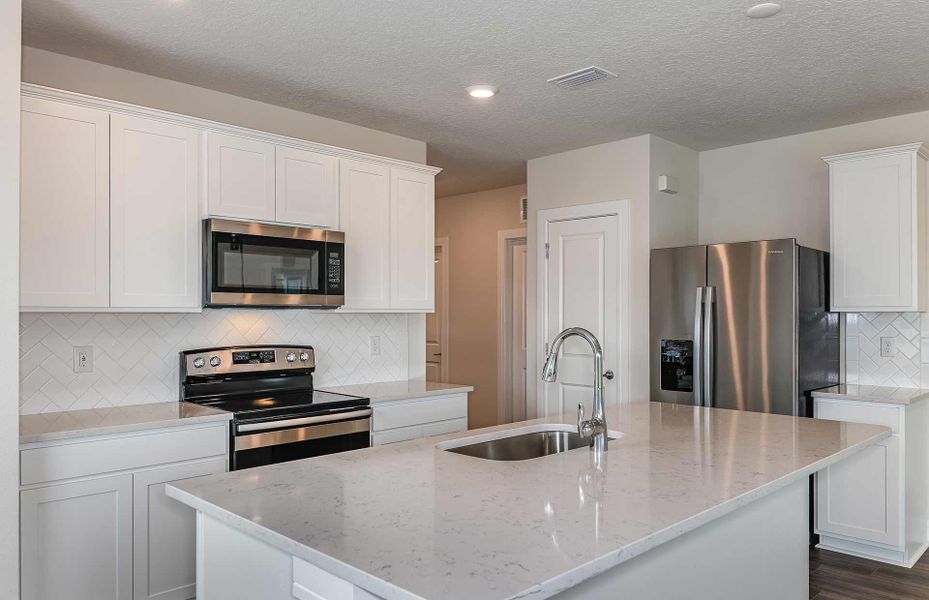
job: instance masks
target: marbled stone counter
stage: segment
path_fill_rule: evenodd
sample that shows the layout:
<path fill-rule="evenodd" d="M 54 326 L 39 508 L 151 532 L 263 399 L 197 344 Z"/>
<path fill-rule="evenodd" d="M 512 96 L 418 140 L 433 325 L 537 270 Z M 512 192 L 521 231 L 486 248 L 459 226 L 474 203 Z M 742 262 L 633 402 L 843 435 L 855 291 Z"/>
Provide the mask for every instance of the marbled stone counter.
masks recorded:
<path fill-rule="evenodd" d="M 840 384 L 812 392 L 813 398 L 820 398 L 863 401 L 889 404 L 906 405 L 929 398 L 929 389 L 892 387 L 849 384 Z"/>
<path fill-rule="evenodd" d="M 373 403 L 451 394 L 466 393 L 474 390 L 473 386 L 447 383 L 430 382 L 419 380 L 402 380 L 394 381 L 319 388 L 323 391 L 366 397 Z"/>
<path fill-rule="evenodd" d="M 623 433 L 598 464 L 587 447 L 522 462 L 495 462 L 438 450 L 438 442 L 504 431 L 541 423 L 574 425 L 574 414 L 389 445 L 171 483 L 167 494 L 226 524 L 387 599 L 469 600 L 548 598 L 828 466 L 891 434 L 886 427 L 659 403 L 640 403 L 607 410 L 609 428 Z"/>
<path fill-rule="evenodd" d="M 232 413 L 187 402 L 164 402 L 114 407 L 43 413 L 20 416 L 20 443 L 25 444 L 106 434 L 111 434 L 194 424 L 204 422 L 232 420 Z"/>

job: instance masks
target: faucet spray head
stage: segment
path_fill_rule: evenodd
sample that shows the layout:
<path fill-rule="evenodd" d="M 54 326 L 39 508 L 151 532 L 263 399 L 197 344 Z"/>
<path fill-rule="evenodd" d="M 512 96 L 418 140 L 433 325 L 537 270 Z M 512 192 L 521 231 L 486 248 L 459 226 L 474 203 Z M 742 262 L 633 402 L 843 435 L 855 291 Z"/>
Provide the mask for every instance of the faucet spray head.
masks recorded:
<path fill-rule="evenodd" d="M 543 367 L 542 378 L 545 382 L 555 382 L 557 374 L 558 347 L 553 347 L 546 358 L 546 360 Z"/>

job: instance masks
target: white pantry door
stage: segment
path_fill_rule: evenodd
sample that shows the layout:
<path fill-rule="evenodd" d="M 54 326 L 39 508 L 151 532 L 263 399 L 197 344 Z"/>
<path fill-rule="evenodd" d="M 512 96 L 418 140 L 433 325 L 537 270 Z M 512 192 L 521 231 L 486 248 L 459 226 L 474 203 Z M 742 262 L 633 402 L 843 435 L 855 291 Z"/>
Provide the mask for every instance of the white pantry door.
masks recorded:
<path fill-rule="evenodd" d="M 548 258 L 542 257 L 544 276 L 542 345 L 546 352 L 557 333 L 569 327 L 582 327 L 592 332 L 601 341 L 604 357 L 604 370 L 617 370 L 619 301 L 618 296 L 618 215 L 612 215 L 559 220 L 547 222 L 542 232 L 548 245 Z M 587 416 L 591 414 L 593 391 L 593 360 L 589 344 L 580 338 L 570 337 L 562 347 L 556 382 L 541 385 L 544 415 L 552 415 L 576 411 L 579 403 L 583 403 Z M 606 405 L 615 405 L 618 401 L 616 380 L 604 380 L 604 399 Z"/>

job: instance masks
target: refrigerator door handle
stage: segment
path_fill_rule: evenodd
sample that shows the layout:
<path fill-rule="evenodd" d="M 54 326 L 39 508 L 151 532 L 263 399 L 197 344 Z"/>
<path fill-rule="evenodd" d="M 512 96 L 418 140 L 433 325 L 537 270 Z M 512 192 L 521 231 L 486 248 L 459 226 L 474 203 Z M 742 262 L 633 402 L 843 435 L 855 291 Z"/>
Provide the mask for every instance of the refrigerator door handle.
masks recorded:
<path fill-rule="evenodd" d="M 714 390 L 714 378 L 715 366 L 714 362 L 715 352 L 715 333 L 716 329 L 715 318 L 715 286 L 706 286 L 703 308 L 703 358 L 702 362 L 703 374 L 703 400 L 705 406 L 711 407 L 715 405 Z"/>
<path fill-rule="evenodd" d="M 702 368 L 703 358 L 702 349 L 703 327 L 704 300 L 705 290 L 703 286 L 696 287 L 694 318 L 693 367 L 693 378 L 694 404 L 698 406 L 703 406 L 703 381 Z"/>

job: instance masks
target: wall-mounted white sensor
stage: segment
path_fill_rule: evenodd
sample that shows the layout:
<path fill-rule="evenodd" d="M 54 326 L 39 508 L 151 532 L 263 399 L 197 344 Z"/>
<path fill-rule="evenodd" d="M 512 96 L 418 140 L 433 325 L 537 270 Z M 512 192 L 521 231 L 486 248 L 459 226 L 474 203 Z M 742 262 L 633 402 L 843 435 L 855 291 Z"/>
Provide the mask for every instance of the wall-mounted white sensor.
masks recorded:
<path fill-rule="evenodd" d="M 678 191 L 678 183 L 675 177 L 664 175 L 659 175 L 658 180 L 658 187 L 659 191 L 670 194 L 676 194 Z"/>

